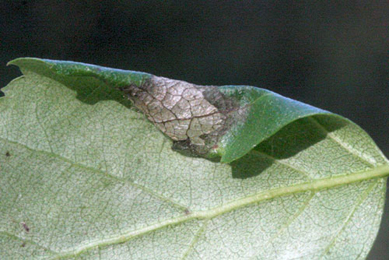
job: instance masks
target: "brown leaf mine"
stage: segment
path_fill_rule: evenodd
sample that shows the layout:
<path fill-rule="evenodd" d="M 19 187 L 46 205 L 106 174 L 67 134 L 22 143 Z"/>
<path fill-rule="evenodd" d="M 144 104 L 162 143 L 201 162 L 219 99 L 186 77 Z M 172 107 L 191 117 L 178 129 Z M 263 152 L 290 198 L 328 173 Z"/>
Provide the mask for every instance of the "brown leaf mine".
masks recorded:
<path fill-rule="evenodd" d="M 121 89 L 125 94 L 134 104 L 139 109 L 164 133 L 174 141 L 174 148 L 181 150 L 188 150 L 192 153 L 202 156 L 208 153 L 211 148 L 217 143 L 219 136 L 227 130 L 230 124 L 228 113 L 238 107 L 234 102 L 228 99 L 214 86 L 199 86 L 186 82 L 153 76 L 140 86 L 130 85 Z"/>

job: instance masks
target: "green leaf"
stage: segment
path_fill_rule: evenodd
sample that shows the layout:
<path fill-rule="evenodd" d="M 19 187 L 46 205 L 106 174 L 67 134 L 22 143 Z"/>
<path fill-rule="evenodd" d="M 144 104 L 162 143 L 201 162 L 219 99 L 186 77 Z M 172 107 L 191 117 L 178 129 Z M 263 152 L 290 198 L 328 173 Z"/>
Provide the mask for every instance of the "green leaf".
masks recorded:
<path fill-rule="evenodd" d="M 238 100 L 249 108 L 246 119 L 236 124 L 221 138 L 218 153 L 227 164 L 183 155 L 171 149 L 173 142 L 153 125 L 142 113 L 134 109 L 117 88 L 131 83 L 141 85 L 151 74 L 117 70 L 76 63 L 29 59 L 17 59 L 11 63 L 20 67 L 24 75 L 11 82 L 4 90 L 5 94 L 0 101 L 0 259 L 297 259 L 364 259 L 376 237 L 382 215 L 389 166 L 388 162 L 367 134 L 353 123 L 343 118 L 263 90 L 246 87 L 224 87 L 219 90 L 229 97 L 240 96 Z"/>

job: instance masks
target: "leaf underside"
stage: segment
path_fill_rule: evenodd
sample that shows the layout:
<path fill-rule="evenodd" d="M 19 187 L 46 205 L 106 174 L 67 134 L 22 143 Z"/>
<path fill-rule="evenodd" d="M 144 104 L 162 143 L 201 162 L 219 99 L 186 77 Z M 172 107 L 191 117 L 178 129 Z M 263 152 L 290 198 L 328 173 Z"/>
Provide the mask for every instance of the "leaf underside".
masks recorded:
<path fill-rule="evenodd" d="M 43 62 L 21 58 L 17 63 L 25 75 L 14 80 L 4 90 L 6 96 L 0 99 L 0 199 L 0 259 L 258 259 L 362 259 L 366 257 L 377 234 L 383 210 L 387 176 L 389 172 L 388 162 L 367 134 L 352 122 L 320 110 L 285 124 L 280 130 L 271 133 L 243 155 L 239 155 L 239 144 L 227 138 L 226 154 L 231 154 L 231 164 L 215 162 L 202 158 L 187 157 L 171 149 L 172 141 L 161 132 L 104 80 L 90 75 L 48 73 Z M 248 118 L 247 129 L 238 127 L 234 136 L 254 128 L 253 119 Z M 111 80 L 121 82 L 122 78 L 117 75 Z"/>

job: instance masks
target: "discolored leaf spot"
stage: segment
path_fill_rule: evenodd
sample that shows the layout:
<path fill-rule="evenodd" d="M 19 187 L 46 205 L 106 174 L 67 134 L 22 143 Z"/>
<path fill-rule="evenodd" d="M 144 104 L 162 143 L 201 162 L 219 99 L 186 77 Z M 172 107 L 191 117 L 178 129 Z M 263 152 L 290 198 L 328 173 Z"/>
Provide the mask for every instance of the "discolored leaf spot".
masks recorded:
<path fill-rule="evenodd" d="M 21 224 L 26 232 L 29 233 L 30 229 L 26 223 L 25 222 L 21 222 Z"/>
<path fill-rule="evenodd" d="M 182 152 L 189 152 L 193 155 L 204 156 L 215 146 L 219 139 L 230 127 L 234 121 L 232 112 L 239 110 L 239 105 L 230 98 L 228 98 L 221 93 L 216 86 L 199 86 L 186 82 L 153 76 L 149 79 L 144 81 L 141 85 L 132 84 L 126 87 L 119 88 L 134 104 L 139 109 L 144 113 L 151 122 L 174 141 L 173 148 Z"/>

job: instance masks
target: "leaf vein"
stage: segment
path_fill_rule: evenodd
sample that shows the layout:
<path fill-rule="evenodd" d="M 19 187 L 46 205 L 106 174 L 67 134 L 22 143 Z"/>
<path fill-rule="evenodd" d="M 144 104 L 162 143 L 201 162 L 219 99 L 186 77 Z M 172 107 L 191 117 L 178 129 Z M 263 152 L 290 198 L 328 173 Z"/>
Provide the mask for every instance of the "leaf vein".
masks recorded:
<path fill-rule="evenodd" d="M 147 193 L 152 196 L 159 199 L 159 200 L 167 202 L 174 206 L 178 209 L 183 211 L 188 208 L 187 207 L 176 202 L 159 194 L 154 192 L 148 188 L 144 186 L 137 183 L 135 183 L 127 179 L 122 179 L 118 177 L 112 175 L 104 171 L 79 163 L 74 162 L 67 158 L 57 154 L 46 151 L 31 148 L 25 144 L 19 143 L 15 141 L 12 141 L 2 137 L 0 137 L 0 140 L 14 144 L 19 145 L 25 148 L 30 151 L 42 153 L 47 155 L 61 160 L 65 162 L 69 163 L 73 166 L 93 171 L 109 178 L 120 182 L 124 182 Z"/>
<path fill-rule="evenodd" d="M 199 240 L 199 239 L 201 236 L 205 231 L 207 227 L 209 220 L 210 219 L 206 220 L 205 221 L 199 230 L 197 231 L 188 247 L 188 249 L 186 250 L 181 258 L 183 260 L 185 260 L 190 253 L 191 252 L 193 251 L 195 245 Z"/>
<path fill-rule="evenodd" d="M 309 120 L 313 122 L 316 125 L 328 136 L 338 144 L 353 155 L 362 160 L 370 166 L 375 166 L 375 161 L 373 158 L 372 161 L 371 161 L 359 155 L 358 152 L 353 149 L 349 146 L 343 141 L 330 132 L 321 124 L 315 119 L 313 117 L 309 117 Z"/>
<path fill-rule="evenodd" d="M 342 232 L 346 227 L 352 217 L 360 205 L 362 204 L 369 194 L 377 184 L 377 182 L 373 182 L 369 187 L 369 188 L 364 191 L 364 192 L 355 204 L 352 210 L 343 223 L 340 228 L 337 232 L 335 232 L 333 237 L 326 248 L 323 251 L 323 252 L 319 258 L 322 258 L 324 255 L 328 253 L 331 248 L 332 247 L 333 247 L 337 239 Z"/>

